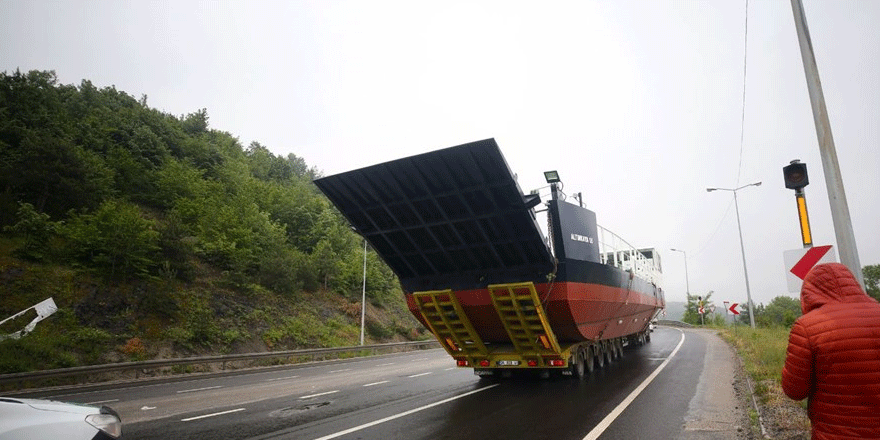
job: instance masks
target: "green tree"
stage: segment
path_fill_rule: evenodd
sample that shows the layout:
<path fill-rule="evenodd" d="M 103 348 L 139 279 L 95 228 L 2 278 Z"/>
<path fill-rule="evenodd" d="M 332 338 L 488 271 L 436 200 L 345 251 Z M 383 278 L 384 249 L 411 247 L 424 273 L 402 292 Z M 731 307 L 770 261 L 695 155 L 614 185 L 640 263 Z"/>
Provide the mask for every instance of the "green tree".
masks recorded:
<path fill-rule="evenodd" d="M 690 324 L 699 325 L 708 322 L 705 316 L 709 314 L 709 310 L 714 307 L 711 297 L 713 292 L 710 292 L 704 295 L 688 295 L 683 321 Z M 702 304 L 705 313 L 702 319 L 699 313 L 699 309 Z"/>
<path fill-rule="evenodd" d="M 159 248 L 159 234 L 155 229 L 154 222 L 143 218 L 139 209 L 133 204 L 111 199 L 104 203 L 93 213 L 73 213 L 64 227 L 64 234 L 71 243 L 71 254 L 77 261 L 86 266 L 101 268 L 107 271 L 111 279 L 118 277 L 125 279 L 130 276 L 143 277 L 149 274 L 150 269 L 156 265 Z"/>
<path fill-rule="evenodd" d="M 867 294 L 880 302 L 880 264 L 876 264 L 874 265 L 870 265 L 863 267 L 863 276 L 866 286 Z"/>
<path fill-rule="evenodd" d="M 20 257 L 37 261 L 43 261 L 47 255 L 49 240 L 53 237 L 57 230 L 58 224 L 51 221 L 48 214 L 37 212 L 31 204 L 27 203 L 20 203 L 17 215 L 19 221 L 12 226 L 6 226 L 3 230 L 18 234 L 24 237 L 24 243 L 22 247 L 16 250 L 16 254 Z"/>
<path fill-rule="evenodd" d="M 798 317 L 802 315 L 800 300 L 787 296 L 777 296 L 770 301 L 766 306 L 760 305 L 760 314 L 757 309 L 755 318 L 756 324 L 762 327 L 770 327 L 777 326 L 790 327 Z"/>

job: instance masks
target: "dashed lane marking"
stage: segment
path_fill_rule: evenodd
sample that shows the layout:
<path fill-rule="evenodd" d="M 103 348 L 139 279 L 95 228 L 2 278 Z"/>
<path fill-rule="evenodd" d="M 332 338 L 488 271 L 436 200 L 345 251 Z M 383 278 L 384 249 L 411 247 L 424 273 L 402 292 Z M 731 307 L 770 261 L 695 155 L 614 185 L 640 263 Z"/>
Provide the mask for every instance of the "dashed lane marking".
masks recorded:
<path fill-rule="evenodd" d="M 332 390 L 334 391 L 330 391 L 309 395 L 299 397 L 299 399 L 307 399 L 320 396 L 332 394 L 337 393 L 340 391 L 338 390 Z"/>
<path fill-rule="evenodd" d="M 363 385 L 363 387 L 369 387 L 377 385 L 384 384 L 390 382 L 387 380 L 384 381 L 376 382 Z"/>
<path fill-rule="evenodd" d="M 328 440 L 365 429 L 374 426 L 419 412 L 428 409 L 483 391 L 496 387 L 499 384 L 494 384 L 474 390 L 430 404 L 407 411 L 391 416 L 341 431 L 316 439 L 314 440 Z"/>
<path fill-rule="evenodd" d="M 183 390 L 176 391 L 177 394 L 195 392 L 208 390 L 222 388 L 222 386 L 213 386 L 209 387 L 206 387 L 193 389 Z"/>
<path fill-rule="evenodd" d="M 216 413 L 209 414 L 188 418 L 181 419 L 182 422 L 186 422 L 196 420 L 212 417 L 233 413 L 247 410 L 244 408 L 239 408 L 232 410 L 224 411 Z"/>
<path fill-rule="evenodd" d="M 426 373 L 422 373 L 408 376 L 409 378 L 413 378 L 423 376 L 432 374 L 432 372 L 424 372 Z"/>
<path fill-rule="evenodd" d="M 286 376 L 288 377 L 273 378 L 267 379 L 266 382 L 270 382 L 283 380 L 287 380 L 297 378 L 301 376 Z"/>

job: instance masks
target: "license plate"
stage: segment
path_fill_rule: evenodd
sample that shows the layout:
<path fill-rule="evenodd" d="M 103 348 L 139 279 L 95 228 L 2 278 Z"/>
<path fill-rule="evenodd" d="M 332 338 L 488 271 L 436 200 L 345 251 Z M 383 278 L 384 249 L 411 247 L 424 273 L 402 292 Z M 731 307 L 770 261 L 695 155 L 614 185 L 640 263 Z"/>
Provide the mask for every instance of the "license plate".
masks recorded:
<path fill-rule="evenodd" d="M 516 366 L 520 365 L 520 361 L 512 360 L 499 360 L 496 365 L 503 366 Z"/>

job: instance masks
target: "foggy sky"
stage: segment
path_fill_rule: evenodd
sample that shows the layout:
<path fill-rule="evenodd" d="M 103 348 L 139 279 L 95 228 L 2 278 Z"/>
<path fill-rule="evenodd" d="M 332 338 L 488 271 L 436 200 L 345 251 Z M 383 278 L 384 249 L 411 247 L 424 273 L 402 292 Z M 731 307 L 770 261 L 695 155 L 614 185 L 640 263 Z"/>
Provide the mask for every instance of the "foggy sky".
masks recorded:
<path fill-rule="evenodd" d="M 745 285 L 732 193 L 704 191 L 708 187 L 733 188 L 762 180 L 763 186 L 746 188 L 737 193 L 753 301 L 761 304 L 787 292 L 782 252 L 802 247 L 793 191 L 784 188 L 781 168 L 795 158 L 808 164 L 811 184 L 805 189 L 815 244 L 836 244 L 807 89 L 789 1 L 749 2 L 747 41 L 745 1 L 707 1 L 469 2 L 356 1 L 234 2 L 37 1 L 7 0 L 0 2 L 0 71 L 55 70 L 62 84 L 78 84 L 86 78 L 98 87 L 113 86 L 166 112 L 180 116 L 206 107 L 212 128 L 230 132 L 245 146 L 256 140 L 278 155 L 296 154 L 328 175 L 393 159 L 491 137 L 496 139 L 525 192 L 544 185 L 542 171 L 558 169 L 568 195 L 582 191 L 586 206 L 596 212 L 599 223 L 638 247 L 655 247 L 663 257 L 666 300 L 684 301 L 686 279 L 683 250 L 687 253 L 687 277 L 692 295 L 714 291 L 713 301 L 745 302 Z M 876 236 L 880 195 L 880 37 L 880 2 L 851 0 L 803 0 L 827 104 L 862 266 L 880 263 L 880 241 Z"/>

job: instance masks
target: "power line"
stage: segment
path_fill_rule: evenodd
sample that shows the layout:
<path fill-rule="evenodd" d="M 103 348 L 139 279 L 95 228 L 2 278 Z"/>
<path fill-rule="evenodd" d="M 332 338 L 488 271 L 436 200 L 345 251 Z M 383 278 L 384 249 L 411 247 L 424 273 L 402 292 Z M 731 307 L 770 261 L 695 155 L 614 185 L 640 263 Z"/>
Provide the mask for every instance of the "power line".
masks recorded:
<path fill-rule="evenodd" d="M 745 7 L 744 55 L 743 68 L 743 83 L 742 102 L 741 125 L 740 150 L 739 161 L 736 182 L 735 186 L 739 186 L 742 165 L 744 138 L 744 126 L 746 97 L 746 85 L 747 63 L 748 33 L 748 11 L 749 1 L 746 0 Z"/>

